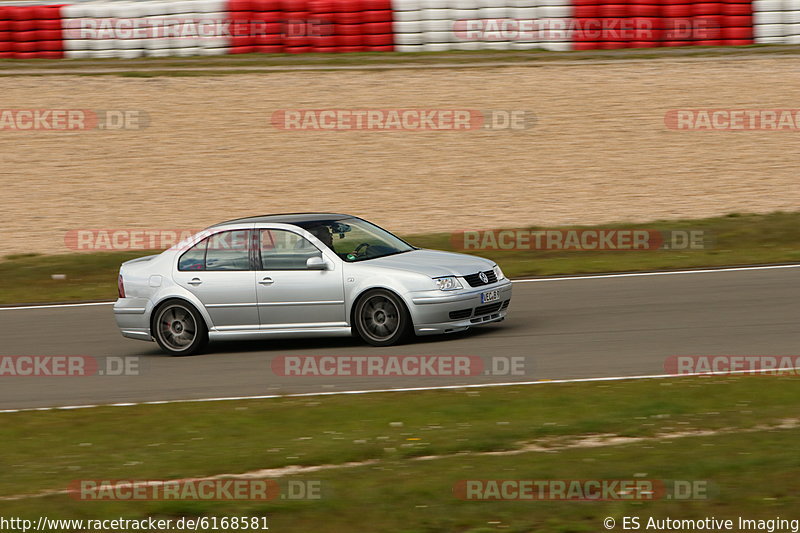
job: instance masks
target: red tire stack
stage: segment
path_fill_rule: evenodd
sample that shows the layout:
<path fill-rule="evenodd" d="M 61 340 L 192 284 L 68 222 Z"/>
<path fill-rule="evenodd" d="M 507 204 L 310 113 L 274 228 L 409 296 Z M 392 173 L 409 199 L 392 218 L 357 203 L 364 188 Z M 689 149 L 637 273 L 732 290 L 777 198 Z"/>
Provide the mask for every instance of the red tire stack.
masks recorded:
<path fill-rule="evenodd" d="M 698 46 L 718 46 L 722 44 L 721 28 L 722 22 L 722 3 L 718 2 L 701 2 L 693 4 L 693 15 L 692 20 L 694 44 Z"/>
<path fill-rule="evenodd" d="M 11 30 L 11 23 L 9 11 L 9 8 L 5 6 L 0 6 L 0 58 L 9 58 L 13 57 L 13 34 Z"/>
<path fill-rule="evenodd" d="M 587 50 L 601 48 L 603 36 L 603 31 L 602 27 L 603 21 L 600 17 L 601 7 L 600 0 L 574 0 L 574 17 L 573 22 L 575 27 L 573 33 L 574 50 Z"/>
<path fill-rule="evenodd" d="M 362 4 L 361 0 L 335 0 L 336 11 L 335 16 L 334 32 L 338 52 L 361 52 L 365 50 L 363 30 L 363 19 Z"/>
<path fill-rule="evenodd" d="M 282 24 L 283 14 L 280 0 L 252 0 L 252 9 L 253 11 L 250 26 L 254 52 L 263 53 L 279 53 L 283 51 Z"/>
<path fill-rule="evenodd" d="M 47 5 L 45 6 L 38 6 L 39 11 L 37 21 L 37 34 L 39 45 L 39 57 L 52 59 L 63 58 L 63 37 L 62 28 L 61 5 Z"/>
<path fill-rule="evenodd" d="M 309 4 L 309 0 L 281 0 L 281 4 L 283 9 L 283 24 L 282 29 L 284 48 L 284 52 L 289 53 L 307 53 L 312 51 L 310 31 L 309 28 L 313 26 L 310 22 Z"/>
<path fill-rule="evenodd" d="M 664 0 L 662 7 L 662 25 L 663 29 L 662 40 L 662 46 L 669 47 L 688 46 L 693 44 L 693 37 L 692 22 L 693 8 L 691 0 Z"/>
<path fill-rule="evenodd" d="M 723 45 L 744 45 L 753 44 L 752 13 L 751 0 L 726 0 L 721 5 L 721 10 L 722 14 L 721 21 L 721 39 Z"/>
<path fill-rule="evenodd" d="M 228 6 L 230 21 L 231 43 L 229 53 L 236 54 L 251 53 L 255 51 L 255 39 L 252 34 L 251 29 L 251 23 L 254 17 L 253 4 L 253 0 L 229 0 Z"/>
<path fill-rule="evenodd" d="M 63 57 L 63 47 L 60 9 L 61 5 L 45 5 L 41 6 L 10 6 L 0 9 L 0 29 L 3 33 L 0 48 L 0 57 L 11 57 L 23 59 L 34 58 L 47 58 L 54 59 Z"/>
<path fill-rule="evenodd" d="M 334 0 L 309 0 L 310 23 L 314 30 L 310 40 L 311 46 L 311 51 L 317 53 L 333 53 L 338 51 L 337 46 L 337 40 L 334 32 L 337 6 Z"/>
<path fill-rule="evenodd" d="M 392 19 L 391 0 L 362 0 L 362 9 L 364 41 L 365 50 L 374 52 L 393 51 L 393 34 Z"/>
<path fill-rule="evenodd" d="M 661 7 L 658 0 L 631 0 L 628 8 L 628 12 L 634 28 L 633 33 L 633 39 L 630 43 L 630 48 L 649 48 L 661 46 L 662 34 L 663 34 L 661 12 Z"/>
<path fill-rule="evenodd" d="M 11 32 L 10 36 L 12 41 L 11 46 L 12 57 L 20 59 L 25 59 L 37 57 L 38 46 L 36 29 L 37 25 L 36 16 L 37 6 L 10 6 L 6 8 L 6 14 L 9 19 L 9 24 Z"/>
<path fill-rule="evenodd" d="M 628 19 L 628 6 L 625 0 L 609 0 L 609 3 L 600 4 L 600 15 L 603 27 L 601 46 L 604 49 L 616 49 L 629 47 L 629 43 L 633 37 L 632 32 L 629 28 L 630 22 Z"/>

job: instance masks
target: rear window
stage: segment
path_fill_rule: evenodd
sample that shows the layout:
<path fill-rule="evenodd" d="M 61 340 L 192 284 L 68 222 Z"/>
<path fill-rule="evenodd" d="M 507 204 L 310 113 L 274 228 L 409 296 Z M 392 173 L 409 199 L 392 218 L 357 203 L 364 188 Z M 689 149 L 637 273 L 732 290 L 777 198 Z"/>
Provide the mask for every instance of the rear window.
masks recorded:
<path fill-rule="evenodd" d="M 234 271 L 251 270 L 249 248 L 250 230 L 234 230 L 218 233 L 198 243 L 182 255 L 179 260 L 178 267 L 179 271 Z"/>
<path fill-rule="evenodd" d="M 209 239 L 205 239 L 193 247 L 183 254 L 179 260 L 178 268 L 180 271 L 201 270 L 205 270 L 205 262 L 206 246 Z"/>
<path fill-rule="evenodd" d="M 227 271 L 250 270 L 249 238 L 250 232 L 247 230 L 235 230 L 218 233 L 212 236 L 208 240 L 205 262 L 205 270 L 210 271 Z"/>

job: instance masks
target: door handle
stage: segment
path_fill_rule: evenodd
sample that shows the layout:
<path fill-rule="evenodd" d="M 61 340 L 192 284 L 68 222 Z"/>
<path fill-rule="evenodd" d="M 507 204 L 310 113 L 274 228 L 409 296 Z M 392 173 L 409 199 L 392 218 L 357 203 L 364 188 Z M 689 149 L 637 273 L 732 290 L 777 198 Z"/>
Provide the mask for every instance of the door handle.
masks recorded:
<path fill-rule="evenodd" d="M 262 281 L 257 282 L 262 285 L 270 285 L 274 283 L 274 281 L 273 279 L 269 277 L 266 277 L 261 280 Z"/>
<path fill-rule="evenodd" d="M 196 286 L 202 284 L 202 281 L 198 278 L 194 278 L 187 283 L 194 286 Z"/>

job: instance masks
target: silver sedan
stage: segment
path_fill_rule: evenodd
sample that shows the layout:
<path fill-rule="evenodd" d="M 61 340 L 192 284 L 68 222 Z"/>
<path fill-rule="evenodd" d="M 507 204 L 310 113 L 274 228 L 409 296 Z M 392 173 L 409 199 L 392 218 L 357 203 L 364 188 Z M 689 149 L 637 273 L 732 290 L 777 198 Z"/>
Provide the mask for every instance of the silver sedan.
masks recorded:
<path fill-rule="evenodd" d="M 475 256 L 416 248 L 385 230 L 362 219 L 348 215 L 317 213 L 274 215 L 238 219 L 212 226 L 162 253 L 125 262 L 119 271 L 119 298 L 113 307 L 117 323 L 124 337 L 157 342 L 164 351 L 173 355 L 190 355 L 202 349 L 209 340 L 350 335 L 354 333 L 373 346 L 393 345 L 410 336 L 456 332 L 505 319 L 513 288 L 495 262 Z"/>

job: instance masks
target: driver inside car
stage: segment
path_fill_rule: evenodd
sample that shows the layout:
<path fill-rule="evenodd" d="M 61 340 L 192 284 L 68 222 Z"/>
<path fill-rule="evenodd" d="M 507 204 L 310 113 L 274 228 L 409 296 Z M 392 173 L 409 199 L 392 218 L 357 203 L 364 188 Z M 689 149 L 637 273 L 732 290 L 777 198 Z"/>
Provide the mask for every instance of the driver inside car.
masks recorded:
<path fill-rule="evenodd" d="M 332 235 L 328 226 L 319 225 L 307 229 L 311 233 L 322 242 L 329 248 L 335 252 L 333 244 L 333 239 Z"/>

